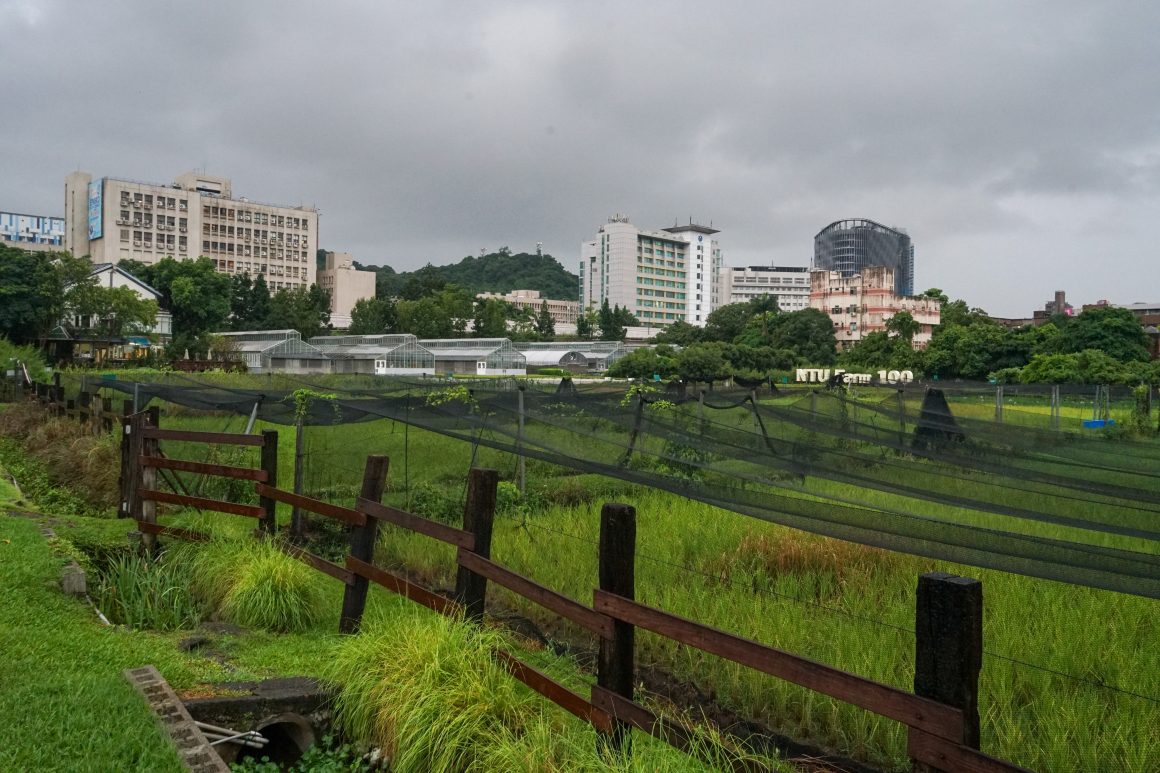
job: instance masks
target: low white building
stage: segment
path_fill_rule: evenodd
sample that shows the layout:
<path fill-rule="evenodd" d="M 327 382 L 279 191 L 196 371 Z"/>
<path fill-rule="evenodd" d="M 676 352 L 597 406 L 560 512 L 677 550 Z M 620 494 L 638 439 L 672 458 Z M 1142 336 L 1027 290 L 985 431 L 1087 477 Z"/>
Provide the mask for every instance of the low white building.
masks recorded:
<path fill-rule="evenodd" d="M 337 374 L 402 375 L 422 376 L 435 374 L 435 357 L 431 352 L 419 345 L 416 336 L 409 334 L 376 334 L 372 335 L 321 336 L 310 338 L 309 343 L 315 346 L 330 358 L 332 372 Z"/>
<path fill-rule="evenodd" d="M 779 309 L 784 312 L 793 312 L 809 308 L 810 290 L 810 271 L 808 267 L 760 266 L 729 267 L 724 273 L 726 303 L 745 303 L 755 298 L 766 295 L 777 298 Z"/>

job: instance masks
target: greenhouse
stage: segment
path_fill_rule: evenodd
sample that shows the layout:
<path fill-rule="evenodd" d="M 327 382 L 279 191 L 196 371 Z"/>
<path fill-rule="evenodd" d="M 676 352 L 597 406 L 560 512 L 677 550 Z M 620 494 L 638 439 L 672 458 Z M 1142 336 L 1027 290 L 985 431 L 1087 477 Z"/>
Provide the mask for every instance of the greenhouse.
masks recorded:
<path fill-rule="evenodd" d="M 297 374 L 330 372 L 329 358 L 321 349 L 303 341 L 297 330 L 272 330 L 268 331 L 247 331 L 220 333 L 216 335 L 228 342 L 228 346 L 243 360 L 251 373 L 279 372 Z"/>
<path fill-rule="evenodd" d="M 526 359 L 523 353 L 517 350 L 508 338 L 481 339 L 421 339 L 418 344 L 433 355 L 435 370 L 440 373 L 487 375 L 526 376 Z"/>
<path fill-rule="evenodd" d="M 563 367 L 573 370 L 577 370 L 570 360 L 567 364 L 561 360 L 555 364 L 541 364 L 543 358 L 555 352 L 562 358 L 566 352 L 581 354 L 585 361 L 584 367 L 579 369 L 591 372 L 601 372 L 606 370 L 617 360 L 629 353 L 621 341 L 575 341 L 565 343 L 561 342 L 521 342 L 516 346 L 528 358 L 528 367 Z"/>
<path fill-rule="evenodd" d="M 583 373 L 588 371 L 588 359 L 585 354 L 574 349 L 559 348 L 543 349 L 524 350 L 523 353 L 526 359 L 526 367 L 531 370 L 542 368 L 560 368 L 568 370 L 574 373 Z"/>
<path fill-rule="evenodd" d="M 431 352 L 419 345 L 415 336 L 410 334 L 383 334 L 375 335 L 318 336 L 310 339 L 310 343 L 316 346 L 332 360 L 332 372 L 340 374 L 413 375 L 433 375 L 435 371 L 435 357 Z"/>

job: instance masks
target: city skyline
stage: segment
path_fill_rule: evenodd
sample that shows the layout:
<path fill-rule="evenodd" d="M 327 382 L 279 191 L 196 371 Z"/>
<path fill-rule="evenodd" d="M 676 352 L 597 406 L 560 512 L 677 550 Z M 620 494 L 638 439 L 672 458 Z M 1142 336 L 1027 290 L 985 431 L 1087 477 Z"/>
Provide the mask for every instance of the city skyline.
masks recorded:
<path fill-rule="evenodd" d="M 955 13 L 923 4 L 887 3 L 865 8 L 672 5 L 663 14 L 646 5 L 501 3 L 467 8 L 452 5 L 332 7 L 296 3 L 159 7 L 141 2 L 114 6 L 9 0 L 0 4 L 6 32 L 0 67 L 12 117 L 0 129 L 7 152 L 0 210 L 60 216 L 63 178 L 74 170 L 160 181 L 190 167 L 229 177 L 252 198 L 320 208 L 320 246 L 405 270 L 498 248 L 532 252 L 539 241 L 572 272 L 578 265 L 575 246 L 616 211 L 649 228 L 693 218 L 720 228 L 727 265 L 809 265 L 814 233 L 836 219 L 863 218 L 907 229 L 917 246 L 914 290 L 936 286 L 1000 316 L 1022 316 L 1061 287 L 1079 302 L 1151 303 L 1155 256 L 1150 223 L 1160 199 L 1160 54 L 1150 42 L 1160 10 L 1146 5 L 974 4 Z"/>

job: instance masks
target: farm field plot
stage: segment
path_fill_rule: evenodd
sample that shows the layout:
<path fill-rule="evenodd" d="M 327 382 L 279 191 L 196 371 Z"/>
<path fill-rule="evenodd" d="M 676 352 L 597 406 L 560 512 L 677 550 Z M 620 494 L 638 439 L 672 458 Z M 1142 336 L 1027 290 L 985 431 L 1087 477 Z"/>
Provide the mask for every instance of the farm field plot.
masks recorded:
<path fill-rule="evenodd" d="M 985 604 L 981 708 L 983 751 L 1038 770 L 1153 770 L 1159 767 L 1160 657 L 1153 645 L 1156 599 L 875 548 L 808 534 L 631 482 L 577 472 L 535 457 L 525 460 L 527 492 L 518 492 L 519 459 L 488 436 L 510 441 L 502 429 L 461 430 L 471 415 L 445 422 L 455 438 L 384 417 L 346 424 L 306 426 L 302 451 L 304 492 L 337 503 L 351 503 L 366 454 L 386 454 L 393 460 L 386 501 L 450 523 L 462 512 L 465 472 L 471 465 L 497 468 L 504 479 L 493 551 L 498 561 L 570 597 L 585 602 L 595 584 L 596 513 L 604 501 L 634 503 L 640 515 L 637 580 L 639 598 L 651 604 L 898 687 L 910 688 L 913 678 L 915 581 L 920 572 L 939 570 L 983 580 Z M 1124 455 L 1111 470 L 1104 461 L 1121 440 L 1085 436 L 1046 455 L 1028 445 L 1006 475 L 978 470 L 947 476 L 948 462 L 837 444 L 822 449 L 836 459 L 844 453 L 873 472 L 873 488 L 822 476 L 809 476 L 808 486 L 786 495 L 804 502 L 845 502 L 875 511 L 913 513 L 944 523 L 1071 542 L 1153 558 L 1160 548 L 1147 532 L 1157 444 L 1123 440 Z M 643 635 L 640 667 L 664 671 L 724 706 L 785 734 L 893 769 L 905 765 L 905 737 L 900 726 L 828 699 Z M 385 530 L 378 551 L 381 563 L 414 572 L 436 587 L 449 586 L 452 551 L 393 528 Z M 161 403 L 163 427 L 239 432 L 247 420 L 243 413 L 214 412 Z M 737 460 L 717 458 L 666 469 L 678 491 L 722 475 L 749 474 L 756 463 L 739 455 Z M 828 398 L 818 404 L 818 415 L 846 417 L 881 434 L 894 431 L 881 413 L 885 400 L 865 400 L 844 412 Z M 549 636 L 579 647 L 590 646 L 579 632 L 558 626 L 529 606 L 501 592 L 499 611 L 520 613 L 542 626 Z M 994 434 L 993 404 L 951 399 L 952 410 L 969 428 Z M 711 413 L 719 438 L 757 425 L 752 411 L 741 404 Z M 294 479 L 294 427 L 258 421 L 256 428 L 278 428 L 282 482 Z M 637 455 L 674 462 L 671 439 L 641 433 Z M 526 442 L 562 443 L 559 427 L 528 424 Z M 1049 482 L 1071 469 L 1086 477 L 1073 495 Z M 809 430 L 769 425 L 769 438 L 799 443 Z M 1002 509 L 1055 513 L 1076 523 L 1014 518 Z M 780 410 L 802 408 L 803 394 L 759 401 Z M 680 413 L 645 415 L 657 426 L 681 427 Z M 919 406 L 911 400 L 904 432 L 913 433 Z M 1051 407 L 1030 403 L 1027 415 L 1045 418 Z M 904 485 L 930 493 L 919 497 L 890 492 Z M 1122 486 L 1141 490 L 1139 501 L 1118 496 Z M 576 455 L 596 460 L 602 452 L 576 446 Z M 1064 404 L 1063 418 L 1085 409 Z M 1042 420 L 1026 427 L 1039 433 L 1048 426 Z M 339 401 L 345 410 L 357 403 L 349 396 Z M 1027 476 L 1016 491 L 1008 481 Z M 695 420 L 691 402 L 681 410 Z"/>

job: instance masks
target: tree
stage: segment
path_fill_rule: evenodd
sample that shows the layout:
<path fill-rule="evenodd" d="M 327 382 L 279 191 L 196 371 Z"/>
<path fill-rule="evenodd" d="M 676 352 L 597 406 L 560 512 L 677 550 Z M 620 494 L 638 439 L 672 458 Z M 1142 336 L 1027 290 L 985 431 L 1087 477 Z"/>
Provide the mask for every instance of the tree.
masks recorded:
<path fill-rule="evenodd" d="M 248 272 L 231 276 L 230 299 L 230 314 L 231 326 L 233 330 L 243 330 L 250 329 L 250 306 L 252 286 L 252 282 Z"/>
<path fill-rule="evenodd" d="M 597 317 L 600 334 L 600 340 L 609 341 L 623 341 L 627 335 L 627 327 L 636 323 L 636 319 L 628 309 L 623 309 L 618 305 L 610 308 L 607 298 L 602 303 Z"/>
<path fill-rule="evenodd" d="M 473 335 L 478 338 L 501 338 L 507 336 L 507 325 L 508 313 L 507 304 L 500 300 L 492 298 L 476 300 L 475 305 L 475 314 L 473 318 Z"/>
<path fill-rule="evenodd" d="M 752 315 L 748 303 L 732 303 L 718 308 L 711 312 L 706 319 L 706 324 L 703 337 L 704 341 L 734 342 L 744 331 Z"/>
<path fill-rule="evenodd" d="M 887 331 L 894 334 L 909 345 L 912 344 L 914 335 L 918 333 L 921 327 L 910 312 L 906 310 L 901 310 L 886 320 L 885 325 Z"/>
<path fill-rule="evenodd" d="M 597 312 L 592 309 L 587 309 L 580 314 L 577 320 L 577 337 L 583 340 L 589 340 L 593 337 L 598 320 Z"/>
<path fill-rule="evenodd" d="M 752 316 L 741 335 L 734 339 L 736 343 L 751 346 L 765 346 L 777 350 L 786 350 L 793 353 L 796 364 L 831 365 L 836 361 L 836 341 L 832 322 L 827 314 L 815 309 L 804 309 L 796 312 L 772 314 L 765 313 Z"/>
<path fill-rule="evenodd" d="M 732 369 L 724 354 L 724 345 L 716 342 L 693 345 L 682 350 L 677 357 L 677 370 L 681 378 L 689 381 L 710 382 L 727 378 L 732 374 Z"/>
<path fill-rule="evenodd" d="M 1099 307 L 1086 310 L 1069 321 L 1062 332 L 1064 352 L 1078 352 L 1091 349 L 1101 351 L 1119 362 L 1145 361 L 1149 359 L 1147 338 L 1137 318 L 1127 309 L 1111 307 Z"/>
<path fill-rule="evenodd" d="M 270 303 L 270 311 L 267 321 L 267 329 L 293 329 L 298 331 L 304 340 L 320 335 L 326 331 L 329 321 L 329 300 L 325 293 L 319 290 L 316 285 L 312 285 L 309 289 L 298 287 L 281 290 L 272 296 Z"/>
<path fill-rule="evenodd" d="M 552 341 L 555 337 L 555 324 L 547 303 L 546 299 L 542 301 L 537 317 L 536 315 L 535 330 L 541 341 Z"/>
<path fill-rule="evenodd" d="M 65 315 L 66 310 L 75 306 L 79 297 L 96 284 L 89 276 L 91 268 L 87 259 L 73 257 L 67 253 L 36 253 L 0 245 L 0 334 L 19 344 L 43 340 Z"/>
<path fill-rule="evenodd" d="M 76 307 L 69 309 L 71 313 L 88 320 L 89 330 L 100 337 L 111 339 L 127 334 L 144 332 L 155 324 L 158 306 L 155 300 L 142 298 L 131 287 L 105 287 L 97 285 L 87 289 Z"/>
<path fill-rule="evenodd" d="M 396 332 L 398 321 L 396 305 L 393 301 L 385 298 L 366 298 L 358 300 L 352 309 L 351 317 L 352 321 L 348 332 L 353 335 L 370 335 Z"/>
<path fill-rule="evenodd" d="M 168 308 L 173 318 L 173 338 L 169 351 L 179 356 L 187 349 L 196 353 L 204 353 L 208 346 L 201 340 L 205 333 L 224 329 L 230 310 L 232 282 L 229 276 L 217 272 L 213 262 L 204 256 L 194 260 L 177 260 L 168 256 L 145 270 L 129 271 L 149 284 L 162 295 L 162 306 Z"/>
<path fill-rule="evenodd" d="M 260 329 L 268 329 L 268 320 L 271 308 L 271 295 L 264 274 L 259 273 L 252 282 L 249 304 L 249 320 L 253 328 Z"/>
<path fill-rule="evenodd" d="M 679 320 L 666 327 L 654 337 L 654 341 L 659 344 L 669 344 L 677 346 L 687 346 L 704 340 L 704 329 L 693 325 L 683 320 Z"/>
<path fill-rule="evenodd" d="M 676 355 L 673 349 L 669 346 L 662 344 L 655 347 L 640 348 L 635 350 L 615 361 L 608 370 L 608 375 L 617 378 L 636 378 L 651 379 L 655 374 L 665 379 L 676 374 L 678 369 Z"/>

